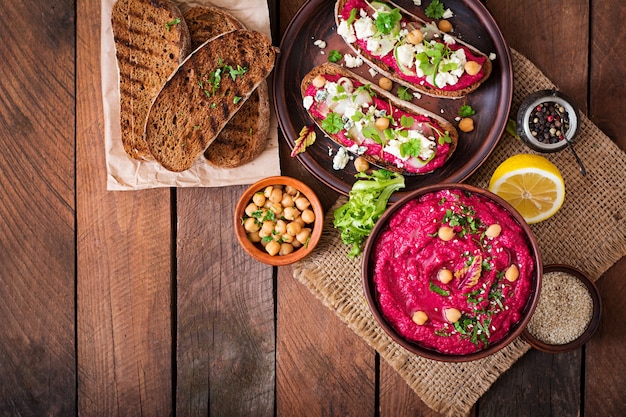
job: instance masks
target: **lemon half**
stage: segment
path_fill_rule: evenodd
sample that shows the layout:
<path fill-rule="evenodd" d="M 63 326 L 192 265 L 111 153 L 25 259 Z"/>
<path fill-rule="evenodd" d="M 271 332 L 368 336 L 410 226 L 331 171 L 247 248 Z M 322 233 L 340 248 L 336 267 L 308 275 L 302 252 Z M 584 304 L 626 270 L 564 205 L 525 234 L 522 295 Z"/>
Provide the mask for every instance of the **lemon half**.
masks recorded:
<path fill-rule="evenodd" d="M 565 187 L 563 178 L 557 167 L 544 156 L 528 154 L 518 154 L 507 159 L 498 166 L 490 179 L 489 190 L 504 199 L 516 209 L 529 224 L 537 223 L 547 219 L 555 214 L 562 206 L 565 196 Z"/>

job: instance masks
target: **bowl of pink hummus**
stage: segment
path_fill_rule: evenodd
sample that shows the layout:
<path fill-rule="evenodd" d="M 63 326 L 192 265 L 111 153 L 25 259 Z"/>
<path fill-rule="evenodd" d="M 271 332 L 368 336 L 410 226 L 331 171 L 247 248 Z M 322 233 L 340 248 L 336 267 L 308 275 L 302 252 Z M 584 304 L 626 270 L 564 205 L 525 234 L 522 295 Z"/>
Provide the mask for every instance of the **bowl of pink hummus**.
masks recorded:
<path fill-rule="evenodd" d="M 542 276 L 542 263 L 536 239 L 527 223 L 507 202 L 487 190 L 464 184 L 439 184 L 415 190 L 391 206 L 378 221 L 365 246 L 362 263 L 363 285 L 369 306 L 377 322 L 392 339 L 409 351 L 431 359 L 454 362 L 476 360 L 497 352 L 518 337 L 526 327 L 538 302 Z"/>

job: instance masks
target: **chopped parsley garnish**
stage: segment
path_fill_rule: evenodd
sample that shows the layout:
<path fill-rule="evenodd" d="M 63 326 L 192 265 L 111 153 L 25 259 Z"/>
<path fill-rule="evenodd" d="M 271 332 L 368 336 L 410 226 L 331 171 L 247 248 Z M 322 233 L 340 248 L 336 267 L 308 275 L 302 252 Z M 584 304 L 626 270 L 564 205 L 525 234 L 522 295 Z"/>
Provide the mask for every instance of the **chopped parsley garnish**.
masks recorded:
<path fill-rule="evenodd" d="M 181 23 L 181 19 L 179 18 L 177 18 L 169 22 L 165 23 L 165 26 L 168 31 L 171 31 L 171 27 L 175 25 L 177 25 Z"/>
<path fill-rule="evenodd" d="M 335 63 L 341 60 L 343 56 L 344 55 L 337 50 L 331 50 L 328 55 L 328 61 L 331 62 Z"/>
<path fill-rule="evenodd" d="M 445 12 L 445 8 L 443 4 L 440 0 L 433 0 L 425 10 L 425 12 L 426 16 L 432 19 L 441 19 L 443 16 Z"/>
<path fill-rule="evenodd" d="M 442 62 L 444 58 L 449 58 L 452 52 L 450 48 L 445 43 L 434 41 L 430 42 L 423 42 L 427 49 L 421 52 L 416 55 L 416 64 L 419 63 L 419 67 L 426 76 L 432 76 L 434 86 L 436 86 L 435 76 L 440 72 L 446 72 L 457 68 L 457 64 L 448 65 L 444 65 L 440 68 Z"/>
<path fill-rule="evenodd" d="M 400 145 L 400 154 L 402 158 L 407 156 L 418 157 L 421 152 L 421 140 L 417 139 L 411 139 L 410 141 L 404 142 Z"/>
<path fill-rule="evenodd" d="M 435 284 L 431 281 L 429 284 L 429 289 L 439 295 L 446 297 L 450 295 L 450 293 L 449 291 L 442 288 Z"/>

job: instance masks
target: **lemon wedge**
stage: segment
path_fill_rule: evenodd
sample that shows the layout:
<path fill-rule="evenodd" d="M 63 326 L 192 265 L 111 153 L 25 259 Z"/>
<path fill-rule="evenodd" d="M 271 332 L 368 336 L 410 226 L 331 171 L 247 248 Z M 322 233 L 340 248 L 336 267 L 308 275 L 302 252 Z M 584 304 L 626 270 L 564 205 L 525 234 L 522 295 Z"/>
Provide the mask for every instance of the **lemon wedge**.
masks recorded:
<path fill-rule="evenodd" d="M 543 156 L 528 154 L 518 154 L 507 159 L 498 166 L 490 179 L 489 190 L 504 199 L 516 209 L 529 224 L 537 223 L 547 219 L 555 214 L 562 206 L 565 196 L 565 186 L 561 173 L 555 165 Z"/>

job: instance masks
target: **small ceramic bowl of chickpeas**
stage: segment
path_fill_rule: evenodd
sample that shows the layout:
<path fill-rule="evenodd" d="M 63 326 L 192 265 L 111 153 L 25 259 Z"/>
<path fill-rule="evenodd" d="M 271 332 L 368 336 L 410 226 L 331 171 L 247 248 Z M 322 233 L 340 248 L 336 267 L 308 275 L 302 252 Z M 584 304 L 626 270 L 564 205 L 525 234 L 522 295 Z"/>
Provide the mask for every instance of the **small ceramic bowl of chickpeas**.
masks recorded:
<path fill-rule="evenodd" d="M 324 216 L 322 204 L 310 187 L 295 178 L 284 176 L 275 176 L 263 179 L 250 186 L 242 195 L 235 208 L 234 219 L 235 232 L 239 242 L 246 252 L 255 259 L 266 264 L 277 266 L 288 265 L 300 260 L 309 254 L 318 243 L 322 233 Z"/>

